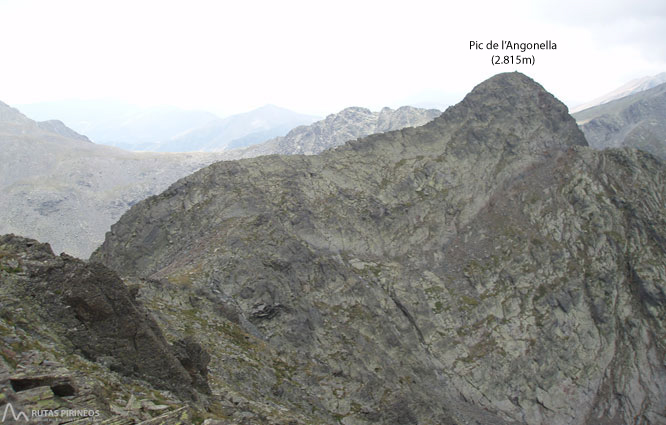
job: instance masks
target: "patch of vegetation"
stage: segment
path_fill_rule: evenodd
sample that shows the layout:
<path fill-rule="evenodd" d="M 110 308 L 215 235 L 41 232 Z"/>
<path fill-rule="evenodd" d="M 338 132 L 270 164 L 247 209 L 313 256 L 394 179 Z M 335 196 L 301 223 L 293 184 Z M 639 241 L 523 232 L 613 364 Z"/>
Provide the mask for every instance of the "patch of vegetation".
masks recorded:
<path fill-rule="evenodd" d="M 233 344 L 247 351 L 252 351 L 255 349 L 255 345 L 252 339 L 249 334 L 248 334 L 239 327 L 230 323 L 229 325 L 219 327 L 229 338 Z"/>
<path fill-rule="evenodd" d="M 534 311 L 535 325 L 538 328 L 543 328 L 545 324 L 545 319 L 546 319 L 545 315 L 540 313 L 535 309 Z"/>
<path fill-rule="evenodd" d="M 478 273 L 476 272 L 481 272 L 483 269 L 482 265 L 476 260 L 473 260 L 466 264 L 466 265 L 464 269 L 465 272 L 471 274 Z"/>
<path fill-rule="evenodd" d="M 526 197 L 525 202 L 529 204 L 534 204 L 541 200 L 541 197 L 536 193 L 531 193 Z"/>
<path fill-rule="evenodd" d="M 18 273 L 22 271 L 20 266 L 19 261 L 15 254 L 12 253 L 5 250 L 0 250 L 0 261 L 2 261 L 2 264 L 0 264 L 0 271 L 4 271 L 8 273 Z M 17 264 L 14 267 L 11 263 Z"/>
<path fill-rule="evenodd" d="M 441 294 L 445 291 L 445 288 L 444 288 L 440 286 L 432 286 L 425 289 L 424 290 L 425 294 L 430 297 Z"/>
<path fill-rule="evenodd" d="M 20 273 L 22 270 L 20 266 L 13 267 L 6 265 L 0 265 L 0 271 L 3 271 L 11 274 Z"/>
<path fill-rule="evenodd" d="M 461 328 L 456 329 L 456 333 L 459 337 L 463 337 L 468 335 L 470 334 L 470 330 L 469 329 L 464 327 L 459 327 Z"/>
<path fill-rule="evenodd" d="M 537 238 L 533 238 L 531 241 L 532 244 L 539 247 L 543 245 L 544 243 L 544 241 L 540 239 Z"/>
<path fill-rule="evenodd" d="M 462 361 L 466 363 L 470 363 L 475 361 L 480 358 L 485 357 L 493 353 L 496 353 L 503 356 L 506 356 L 506 354 L 502 348 L 498 346 L 496 340 L 492 338 L 484 338 L 479 342 L 469 347 L 469 352 L 468 356 L 460 359 Z"/>
<path fill-rule="evenodd" d="M 286 380 L 290 381 L 298 369 L 296 366 L 288 364 L 288 363 L 281 359 L 275 359 L 273 362 L 273 367 L 278 385 L 279 385 Z"/>
<path fill-rule="evenodd" d="M 535 301 L 540 299 L 544 297 L 548 292 L 548 289 L 545 284 L 544 286 L 543 284 L 538 286 L 535 292 L 534 299 Z"/>
<path fill-rule="evenodd" d="M 619 244 L 624 243 L 625 239 L 622 235 L 617 232 L 613 231 L 609 231 L 605 232 L 605 235 L 616 243 Z"/>
<path fill-rule="evenodd" d="M 188 269 L 184 269 L 181 273 L 168 276 L 168 280 L 172 283 L 181 286 L 191 286 L 193 283 L 195 278 L 201 274 L 202 270 L 202 264 L 198 264 L 196 267 Z"/>
<path fill-rule="evenodd" d="M 353 320 L 368 321 L 373 318 L 372 316 L 367 308 L 360 304 L 355 304 L 345 309 L 346 316 Z"/>
<path fill-rule="evenodd" d="M 604 193 L 599 192 L 595 194 L 595 199 L 598 201 L 596 202 L 602 203 L 606 201 L 607 197 Z"/>

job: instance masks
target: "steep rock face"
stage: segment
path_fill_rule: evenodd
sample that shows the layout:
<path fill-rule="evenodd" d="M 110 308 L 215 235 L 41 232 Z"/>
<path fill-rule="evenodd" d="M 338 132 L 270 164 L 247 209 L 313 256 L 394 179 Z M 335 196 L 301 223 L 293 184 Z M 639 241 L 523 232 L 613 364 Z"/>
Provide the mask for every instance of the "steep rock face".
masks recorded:
<path fill-rule="evenodd" d="M 426 125 L 368 137 L 315 156 L 269 157 L 214 164 L 174 184 L 166 191 L 131 208 L 114 227 L 91 258 L 123 273 L 164 283 L 157 292 L 144 282 L 141 291 L 147 303 L 166 297 L 179 301 L 181 311 L 163 309 L 159 322 L 177 336 L 190 306 L 208 320 L 219 320 L 245 335 L 244 343 L 223 337 L 248 359 L 240 376 L 226 383 L 255 401 L 277 398 L 292 412 L 303 414 L 316 411 L 347 424 L 393 423 L 576 424 L 663 423 L 666 395 L 665 346 L 666 170 L 663 163 L 637 151 L 591 151 L 565 106 L 524 74 L 499 74 L 476 87 L 462 102 Z M 211 369 L 223 375 L 231 355 L 212 348 Z M 201 326 L 204 346 L 220 344 L 219 333 Z M 273 362 L 254 363 L 265 355 Z"/>
<path fill-rule="evenodd" d="M 441 114 L 441 111 L 433 109 L 428 110 L 406 106 L 394 110 L 386 107 L 379 112 L 373 112 L 365 108 L 355 107 L 347 108 L 335 114 L 331 114 L 324 119 L 307 126 L 300 126 L 290 131 L 286 136 L 276 138 L 255 146 L 240 150 L 227 152 L 224 158 L 231 159 L 249 158 L 262 155 L 277 154 L 289 155 L 298 154 L 313 155 L 343 144 L 348 141 L 372 134 L 401 129 L 407 127 L 423 125 Z"/>
<path fill-rule="evenodd" d="M 82 261 L 66 255 L 55 257 L 49 245 L 12 235 L 2 235 L 0 239 L 1 290 L 3 294 L 2 316 L 7 318 L 27 307 L 38 318 L 33 325 L 42 322 L 48 323 L 53 333 L 71 343 L 71 347 L 88 359 L 105 364 L 114 372 L 144 379 L 157 387 L 170 390 L 186 399 L 198 399 L 197 390 L 203 393 L 209 392 L 206 377 L 206 354 L 196 353 L 201 349 L 196 342 L 190 340 L 179 342 L 175 348 L 167 343 L 156 323 L 142 306 L 134 301 L 133 296 L 116 274 L 101 264 L 87 264 Z"/>
<path fill-rule="evenodd" d="M 574 115 L 591 146 L 600 149 L 619 147 L 632 147 L 646 151 L 666 160 L 666 84 L 661 84 L 651 89 L 635 94 L 598 106 L 575 113 Z"/>

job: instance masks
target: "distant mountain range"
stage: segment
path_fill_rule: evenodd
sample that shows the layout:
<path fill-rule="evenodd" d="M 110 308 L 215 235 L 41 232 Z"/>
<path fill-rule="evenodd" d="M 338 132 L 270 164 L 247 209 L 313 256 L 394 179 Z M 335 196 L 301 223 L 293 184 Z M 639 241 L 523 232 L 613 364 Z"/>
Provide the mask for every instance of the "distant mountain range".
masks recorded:
<path fill-rule="evenodd" d="M 284 135 L 294 127 L 314 122 L 318 117 L 298 113 L 272 105 L 267 105 L 246 113 L 237 114 L 224 119 L 213 120 L 202 126 L 187 131 L 160 144 L 160 151 L 178 152 L 191 151 L 221 151 L 236 148 L 240 148 L 265 141 L 274 137 Z"/>
<path fill-rule="evenodd" d="M 633 80 L 612 91 L 590 101 L 572 108 L 569 112 L 572 114 L 624 97 L 646 90 L 666 82 L 666 72 L 661 73 L 653 76 L 647 76 Z"/>
<path fill-rule="evenodd" d="M 39 121 L 57 118 L 76 131 L 89 137 L 96 143 L 119 147 L 129 150 L 153 150 L 162 142 L 191 129 L 199 127 L 220 118 L 213 114 L 203 111 L 188 111 L 176 108 L 166 107 L 142 108 L 134 105 L 113 101 L 81 100 L 47 102 L 17 106 L 29 117 Z"/>
<path fill-rule="evenodd" d="M 63 101 L 23 105 L 19 106 L 30 118 L 40 121 L 57 118 L 79 133 L 87 135 L 96 143 L 119 147 L 125 150 L 163 152 L 219 151 L 246 146 L 286 134 L 293 127 L 315 121 L 317 117 L 301 114 L 271 105 L 267 105 L 248 112 L 221 118 L 209 112 L 186 110 L 170 107 L 141 108 L 133 105 L 111 101 Z"/>
<path fill-rule="evenodd" d="M 666 83 L 573 114 L 591 146 L 598 149 L 621 147 L 634 147 L 651 153 L 666 160 Z"/>
<path fill-rule="evenodd" d="M 422 125 L 432 120 L 442 113 L 436 109 L 424 109 L 408 106 L 404 106 L 394 110 L 387 107 L 378 112 L 373 112 L 368 109 L 359 107 L 350 107 L 307 126 L 300 126 L 293 129 L 285 137 L 277 137 L 260 144 L 254 145 L 244 149 L 229 151 L 224 154 L 226 159 L 232 159 L 247 158 L 272 154 L 283 154 L 287 155 L 300 154 L 313 155 L 343 144 L 347 141 L 370 135 L 403 128 Z"/>

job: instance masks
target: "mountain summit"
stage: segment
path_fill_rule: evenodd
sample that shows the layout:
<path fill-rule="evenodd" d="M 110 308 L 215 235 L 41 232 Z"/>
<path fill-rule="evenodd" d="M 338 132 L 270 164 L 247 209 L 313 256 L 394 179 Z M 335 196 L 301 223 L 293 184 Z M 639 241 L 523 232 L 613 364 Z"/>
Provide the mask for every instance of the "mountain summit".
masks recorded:
<path fill-rule="evenodd" d="M 666 165 L 654 157 L 635 150 L 590 150 L 566 107 L 531 79 L 519 73 L 506 73 L 482 82 L 463 101 L 426 125 L 361 138 L 316 156 L 274 156 L 215 163 L 175 183 L 166 191 L 134 205 L 113 227 L 91 258 L 124 275 L 138 303 L 153 311 L 167 341 L 182 341 L 196 336 L 206 360 L 209 412 L 231 423 L 322 424 L 520 424 L 537 425 L 645 423 L 664 424 L 666 405 L 666 284 L 666 220 L 663 201 L 666 197 Z M 6 270 L 14 271 L 22 265 L 8 256 Z"/>

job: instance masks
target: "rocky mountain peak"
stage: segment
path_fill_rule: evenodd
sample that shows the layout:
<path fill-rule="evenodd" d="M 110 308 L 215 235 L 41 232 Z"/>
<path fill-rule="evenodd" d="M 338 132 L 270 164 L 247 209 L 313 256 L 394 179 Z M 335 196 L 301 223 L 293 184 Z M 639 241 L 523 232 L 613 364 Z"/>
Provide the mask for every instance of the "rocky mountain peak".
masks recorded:
<path fill-rule="evenodd" d="M 457 143 L 452 146 L 458 155 L 474 150 L 474 146 L 492 143 L 495 150 L 500 142 L 513 153 L 536 154 L 552 149 L 561 149 L 573 146 L 588 146 L 585 138 L 570 115 L 566 106 L 528 76 L 518 72 L 497 74 L 477 86 L 458 104 L 450 108 L 437 120 L 440 124 L 453 125 L 466 129 L 465 137 L 456 137 Z"/>
<path fill-rule="evenodd" d="M 586 146 L 585 138 L 563 104 L 532 79 L 520 73 L 503 73 L 495 76 L 480 84 L 459 103 L 425 125 L 377 134 L 353 140 L 353 134 L 348 135 L 346 144 L 319 156 L 306 159 L 284 158 L 258 158 L 252 162 L 215 164 L 177 183 L 159 197 L 137 205 L 113 226 L 104 243 L 91 257 L 118 270 L 135 270 L 143 275 L 155 272 L 157 264 L 162 264 L 179 249 L 178 244 L 162 245 L 162 241 L 177 237 L 165 224 L 153 222 L 145 226 L 147 209 L 157 208 L 169 212 L 179 193 L 197 193 L 193 197 L 201 199 L 218 196 L 243 204 L 242 214 L 264 213 L 271 215 L 284 208 L 284 204 L 263 205 L 248 195 L 256 190 L 255 197 L 276 197 L 264 187 L 285 185 L 281 190 L 296 198 L 303 197 L 299 184 L 311 184 L 308 179 L 291 175 L 290 168 L 306 169 L 331 190 L 330 197 L 337 197 L 335 186 L 344 191 L 367 191 L 392 206 L 412 202 L 413 193 L 427 193 L 426 184 L 447 189 L 449 203 L 455 211 L 449 221 L 461 227 L 483 208 L 497 188 L 517 178 L 528 167 L 562 152 L 572 146 Z M 363 108 L 347 108 L 339 114 L 329 116 L 326 120 L 343 120 L 366 113 L 372 114 L 373 120 L 364 122 L 367 127 L 376 128 L 377 114 Z M 404 255 L 405 247 L 374 240 L 368 249 L 377 255 Z M 236 197 L 236 191 L 230 192 L 230 180 L 222 186 L 214 184 L 227 173 L 230 177 L 243 175 L 243 192 Z M 142 223 L 130 242 L 122 241 L 128 231 L 126 225 L 136 219 Z M 346 242 L 333 238 L 325 242 L 318 242 L 334 251 L 345 249 Z M 316 192 L 304 205 L 299 198 L 295 201 L 303 212 L 319 208 L 306 204 L 324 194 Z M 314 132 L 340 134 L 323 122 L 313 124 Z M 196 237 L 197 232 L 178 231 L 178 237 L 189 240 Z M 189 208 L 184 217 L 189 225 L 200 219 L 192 220 Z M 391 171 L 391 178 L 386 178 L 384 169 Z M 291 132 L 308 131 L 301 126 Z M 207 212 L 196 210 L 203 217 Z"/>
<path fill-rule="evenodd" d="M 372 111 L 366 108 L 360 107 L 348 107 L 335 114 L 331 114 L 326 117 L 326 121 L 331 123 L 338 122 L 346 120 L 352 120 L 356 121 L 360 120 L 364 118 L 374 118 L 374 115 Z"/>
<path fill-rule="evenodd" d="M 553 95 L 548 92 L 538 83 L 526 75 L 519 72 L 508 72 L 498 74 L 478 84 L 470 93 L 466 95 L 462 103 L 478 109 L 492 109 L 508 104 L 515 107 L 532 99 L 538 102 L 539 106 L 545 106 L 550 102 L 550 106 L 555 109 L 566 110 L 566 106 L 557 100 Z"/>

